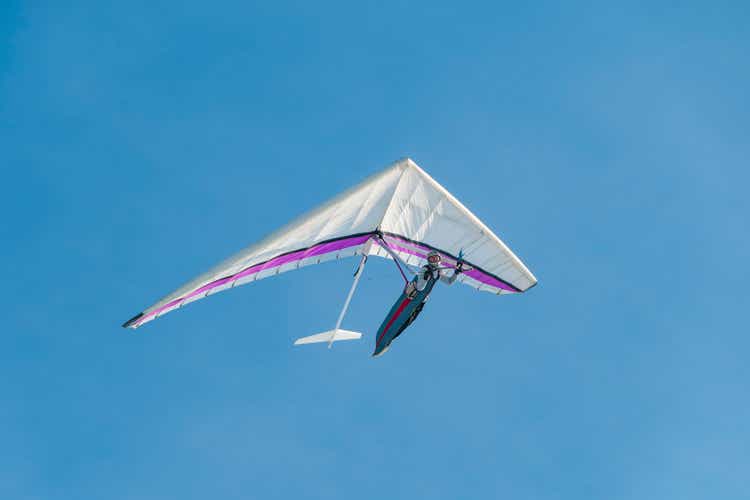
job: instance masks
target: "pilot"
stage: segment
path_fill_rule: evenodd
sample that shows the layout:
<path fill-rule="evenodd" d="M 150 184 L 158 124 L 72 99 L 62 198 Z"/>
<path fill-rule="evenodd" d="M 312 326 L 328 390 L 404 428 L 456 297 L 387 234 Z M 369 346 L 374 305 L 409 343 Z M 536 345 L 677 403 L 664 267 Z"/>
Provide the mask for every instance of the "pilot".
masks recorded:
<path fill-rule="evenodd" d="M 422 291 L 432 282 L 440 280 L 449 285 L 453 284 L 458 277 L 463 271 L 463 262 L 459 261 L 456 268 L 449 278 L 442 273 L 446 268 L 440 268 L 441 256 L 439 252 L 432 250 L 427 255 L 427 262 L 416 274 L 413 280 L 409 282 L 406 288 L 406 295 L 413 298 L 417 291 Z"/>

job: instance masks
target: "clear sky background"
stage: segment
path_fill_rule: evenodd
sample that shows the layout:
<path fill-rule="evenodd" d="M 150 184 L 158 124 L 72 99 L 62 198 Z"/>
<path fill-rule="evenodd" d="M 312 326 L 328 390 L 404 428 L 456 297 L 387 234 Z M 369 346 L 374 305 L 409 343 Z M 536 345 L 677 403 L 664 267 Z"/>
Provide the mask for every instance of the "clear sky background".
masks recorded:
<path fill-rule="evenodd" d="M 750 433 L 748 309 L 750 68 L 747 2 L 540 3 L 382 2 L 25 2 L 6 0 L 0 6 L 0 131 L 3 342 L 0 351 L 0 495 L 3 499 L 488 498 L 523 500 L 747 498 Z M 410 156 L 494 229 L 537 275 L 540 284 L 526 294 L 501 298 L 459 286 L 437 288 L 419 321 L 380 359 L 370 359 L 374 331 L 402 288 L 395 268 L 386 261 L 369 264 L 344 326 L 366 332 L 363 341 L 293 349 L 292 340 L 333 327 L 357 261 L 323 264 L 216 295 L 131 332 L 120 323 L 208 267 L 400 157 Z"/>

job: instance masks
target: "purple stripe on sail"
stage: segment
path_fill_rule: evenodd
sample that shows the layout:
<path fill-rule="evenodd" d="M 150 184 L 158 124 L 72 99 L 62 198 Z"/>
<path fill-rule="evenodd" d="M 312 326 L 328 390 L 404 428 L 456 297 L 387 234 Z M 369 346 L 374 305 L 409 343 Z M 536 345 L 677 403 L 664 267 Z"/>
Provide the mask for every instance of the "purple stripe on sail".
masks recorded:
<path fill-rule="evenodd" d="M 466 275 L 473 279 L 482 283 L 514 293 L 518 293 L 518 290 L 477 269 L 473 269 L 465 272 Z"/>
<path fill-rule="evenodd" d="M 517 293 L 518 290 L 488 274 L 477 269 L 472 269 L 463 273 L 469 277 L 481 283 L 512 292 Z M 385 241 L 391 249 L 426 259 L 426 253 L 420 253 L 416 251 L 391 242 Z M 429 248 L 400 238 L 393 238 L 413 245 L 419 248 L 425 248 L 425 252 L 429 250 Z M 445 261 L 444 266 L 455 268 L 454 264 Z M 454 258 L 448 257 L 452 260 Z"/>
<path fill-rule="evenodd" d="M 393 243 L 387 242 L 388 246 L 393 250 L 395 250 L 419 257 L 426 260 L 426 253 L 420 253 L 414 250 Z"/>
<path fill-rule="evenodd" d="M 368 235 L 346 238 L 316 245 L 306 249 L 293 252 L 273 258 L 264 263 L 254 265 L 235 274 L 206 284 L 182 297 L 175 299 L 164 305 L 142 316 L 133 326 L 137 327 L 159 313 L 176 306 L 188 299 L 226 284 L 235 280 L 289 263 L 316 256 L 326 254 L 365 243 L 372 236 Z"/>
<path fill-rule="evenodd" d="M 408 245 L 414 246 L 414 247 L 422 250 L 426 253 L 432 250 L 432 248 L 422 244 L 407 239 L 396 235 L 387 234 L 384 238 L 396 240 Z"/>

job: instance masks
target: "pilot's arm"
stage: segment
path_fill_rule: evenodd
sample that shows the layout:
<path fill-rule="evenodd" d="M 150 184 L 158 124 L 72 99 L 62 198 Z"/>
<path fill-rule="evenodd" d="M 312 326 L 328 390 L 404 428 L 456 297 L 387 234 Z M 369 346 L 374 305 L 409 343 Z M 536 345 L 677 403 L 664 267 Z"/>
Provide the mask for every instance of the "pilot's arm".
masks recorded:
<path fill-rule="evenodd" d="M 445 276 L 441 271 L 440 276 L 440 280 L 444 283 L 451 285 L 453 284 L 461 273 L 461 271 L 457 269 L 455 269 L 451 276 Z"/>
<path fill-rule="evenodd" d="M 446 284 L 451 285 L 455 282 L 459 275 L 466 271 L 473 269 L 471 268 L 466 268 L 463 262 L 459 261 L 451 276 L 444 276 L 442 272 L 440 274 L 440 280 Z"/>

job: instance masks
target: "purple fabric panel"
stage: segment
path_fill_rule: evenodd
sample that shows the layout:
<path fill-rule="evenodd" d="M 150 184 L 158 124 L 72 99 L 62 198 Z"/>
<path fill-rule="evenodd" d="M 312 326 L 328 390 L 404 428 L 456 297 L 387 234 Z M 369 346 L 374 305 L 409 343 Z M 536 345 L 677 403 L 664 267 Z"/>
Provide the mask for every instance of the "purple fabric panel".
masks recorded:
<path fill-rule="evenodd" d="M 207 284 L 193 291 L 182 297 L 175 299 L 143 316 L 133 325 L 137 327 L 152 317 L 164 311 L 180 304 L 184 300 L 214 289 L 234 280 L 260 272 L 265 270 L 310 257 L 329 253 L 365 243 L 370 238 L 370 234 L 351 238 L 347 238 L 313 246 L 307 249 L 294 252 L 271 259 L 265 263 L 252 266 L 237 273 L 231 276 L 220 279 Z"/>
<path fill-rule="evenodd" d="M 474 269 L 465 272 L 465 274 L 473 279 L 482 283 L 514 293 L 518 293 L 518 291 L 512 287 L 481 271 Z"/>
<path fill-rule="evenodd" d="M 419 257 L 426 260 L 426 253 L 420 253 L 408 248 L 392 243 L 387 243 L 390 249 L 402 252 Z"/>
<path fill-rule="evenodd" d="M 392 235 L 385 235 L 385 239 L 391 239 L 403 242 L 404 243 L 418 248 L 424 250 L 425 254 L 429 252 L 431 248 L 416 242 L 411 241 L 407 239 Z"/>
<path fill-rule="evenodd" d="M 511 292 L 517 293 L 518 291 L 510 286 L 483 272 L 477 269 L 473 269 L 465 272 L 466 275 L 479 282 L 485 284 Z M 385 241 L 391 249 L 417 256 L 423 259 L 426 259 L 426 253 L 422 254 L 413 250 L 391 242 Z M 425 248 L 425 252 L 429 250 L 428 248 L 421 245 L 410 242 L 395 237 L 393 238 L 421 248 Z M 445 263 L 447 267 L 455 267 L 453 264 Z"/>

